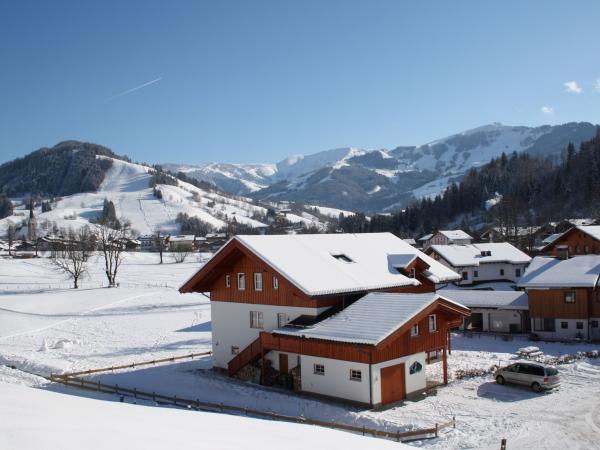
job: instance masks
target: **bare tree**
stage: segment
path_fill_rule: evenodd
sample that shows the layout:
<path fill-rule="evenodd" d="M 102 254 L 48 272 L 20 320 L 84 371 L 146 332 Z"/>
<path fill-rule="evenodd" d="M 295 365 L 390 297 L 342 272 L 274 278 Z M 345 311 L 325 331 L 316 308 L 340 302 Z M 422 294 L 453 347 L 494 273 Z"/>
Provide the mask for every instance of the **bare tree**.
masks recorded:
<path fill-rule="evenodd" d="M 16 230 L 15 225 L 11 222 L 9 222 L 7 230 L 7 240 L 8 244 L 9 256 L 12 256 L 12 248 L 16 239 Z"/>
<path fill-rule="evenodd" d="M 89 242 L 93 240 L 93 234 L 87 226 L 86 226 L 77 231 L 70 229 L 62 249 L 56 252 L 53 256 L 52 261 L 58 270 L 68 275 L 73 281 L 73 286 L 75 290 L 79 287 L 79 281 L 87 272 L 87 267 L 88 259 L 92 252 Z"/>
<path fill-rule="evenodd" d="M 129 237 L 131 230 L 128 222 L 122 220 L 114 223 L 119 225 L 113 229 L 109 223 L 101 224 L 97 226 L 95 233 L 99 248 L 104 258 L 105 266 L 105 272 L 110 287 L 116 286 L 116 279 L 119 268 L 123 260 L 125 247 L 125 240 Z"/>
<path fill-rule="evenodd" d="M 160 264 L 163 264 L 163 254 L 166 249 L 166 241 L 165 243 L 166 234 L 164 230 L 159 227 L 157 227 L 154 232 L 154 235 L 155 245 L 159 252 L 160 258 Z"/>
<path fill-rule="evenodd" d="M 192 253 L 190 249 L 183 247 L 179 247 L 173 251 L 172 256 L 175 263 L 183 263 L 191 254 Z"/>

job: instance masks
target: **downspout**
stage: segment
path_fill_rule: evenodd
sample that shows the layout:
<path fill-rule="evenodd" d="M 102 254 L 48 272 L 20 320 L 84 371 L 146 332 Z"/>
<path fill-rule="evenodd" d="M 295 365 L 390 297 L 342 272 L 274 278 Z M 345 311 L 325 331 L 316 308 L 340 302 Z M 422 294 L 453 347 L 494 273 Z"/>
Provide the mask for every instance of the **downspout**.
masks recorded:
<path fill-rule="evenodd" d="M 369 351 L 369 395 L 370 405 L 373 406 L 373 395 L 372 374 L 372 351 L 373 350 Z"/>

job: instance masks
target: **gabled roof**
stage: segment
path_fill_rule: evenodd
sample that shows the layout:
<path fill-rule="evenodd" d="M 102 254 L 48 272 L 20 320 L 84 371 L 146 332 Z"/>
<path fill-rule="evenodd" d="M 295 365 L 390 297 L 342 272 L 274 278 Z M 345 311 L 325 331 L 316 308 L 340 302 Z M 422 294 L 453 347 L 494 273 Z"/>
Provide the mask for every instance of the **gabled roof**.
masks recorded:
<path fill-rule="evenodd" d="M 473 239 L 473 237 L 469 235 L 465 232 L 462 230 L 441 230 L 438 232 L 451 240 L 462 239 Z"/>
<path fill-rule="evenodd" d="M 415 239 L 411 238 L 404 238 L 403 240 L 410 245 L 416 245 L 416 243 Z"/>
<path fill-rule="evenodd" d="M 574 257 L 564 260 L 550 257 L 540 256 L 534 258 L 518 283 L 520 287 L 529 288 L 586 287 L 593 287 L 597 286 L 600 275 L 600 255 L 583 255 Z"/>
<path fill-rule="evenodd" d="M 431 234 L 427 234 L 418 239 L 418 241 L 426 241 L 432 238 L 433 236 L 433 234 L 429 233 Z"/>
<path fill-rule="evenodd" d="M 377 345 L 416 316 L 438 300 L 446 301 L 458 314 L 469 315 L 469 310 L 463 306 L 435 293 L 408 294 L 370 293 L 338 313 L 310 327 L 303 328 L 285 327 L 274 330 L 273 333 L 315 339 L 362 344 Z"/>
<path fill-rule="evenodd" d="M 528 264 L 532 258 L 509 243 L 492 243 L 440 245 L 434 245 L 429 248 L 434 251 L 455 267 L 478 266 L 482 263 L 494 263 L 505 262 L 515 264 Z M 482 252 L 486 252 L 486 257 L 482 256 Z"/>
<path fill-rule="evenodd" d="M 423 275 L 433 283 L 439 283 L 461 279 L 456 273 L 390 233 L 364 233 L 362 234 L 312 234 L 290 235 L 244 235 L 236 236 L 216 253 L 203 269 L 182 286 L 181 292 L 192 292 L 195 284 L 202 278 L 204 273 L 214 269 L 210 262 L 218 260 L 219 255 L 235 245 L 239 245 L 259 258 L 303 292 L 309 296 L 330 295 L 349 292 L 361 292 L 419 285 L 419 280 L 401 274 L 398 268 L 405 267 L 417 258 L 422 261 L 425 268 Z"/>
<path fill-rule="evenodd" d="M 600 241 L 600 225 L 581 225 L 569 229 L 562 233 L 557 233 L 550 236 L 543 241 L 546 245 L 541 249 L 544 250 L 549 247 L 564 236 L 572 232 L 576 231 L 580 231 L 587 234 L 594 239 Z M 551 240 L 548 239 L 555 237 Z M 550 241 L 546 242 L 548 240 Z"/>
<path fill-rule="evenodd" d="M 554 233 L 545 238 L 542 242 L 542 243 L 547 244 L 549 244 L 553 242 L 563 234 L 564 233 Z"/>
<path fill-rule="evenodd" d="M 470 308 L 491 308 L 495 309 L 528 310 L 528 295 L 522 291 L 507 291 L 485 290 L 449 289 L 443 289 L 441 292 L 444 297 L 461 304 Z"/>

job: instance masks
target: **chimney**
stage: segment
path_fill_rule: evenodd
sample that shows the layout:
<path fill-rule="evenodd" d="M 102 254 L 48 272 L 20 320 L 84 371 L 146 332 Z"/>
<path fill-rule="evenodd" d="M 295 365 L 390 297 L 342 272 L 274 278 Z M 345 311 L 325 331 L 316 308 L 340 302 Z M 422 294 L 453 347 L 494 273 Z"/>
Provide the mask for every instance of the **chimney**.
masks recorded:
<path fill-rule="evenodd" d="M 556 247 L 556 250 L 557 258 L 561 260 L 565 260 L 569 258 L 569 249 L 567 245 L 561 245 Z"/>

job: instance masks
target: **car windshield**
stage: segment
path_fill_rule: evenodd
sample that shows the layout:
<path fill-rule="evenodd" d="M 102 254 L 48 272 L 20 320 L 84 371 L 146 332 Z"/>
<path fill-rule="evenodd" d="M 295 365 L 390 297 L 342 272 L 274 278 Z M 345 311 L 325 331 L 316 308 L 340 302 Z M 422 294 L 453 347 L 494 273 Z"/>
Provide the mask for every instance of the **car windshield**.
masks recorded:
<path fill-rule="evenodd" d="M 558 375 L 558 372 L 556 368 L 546 368 L 546 375 L 549 376 L 553 376 Z"/>

